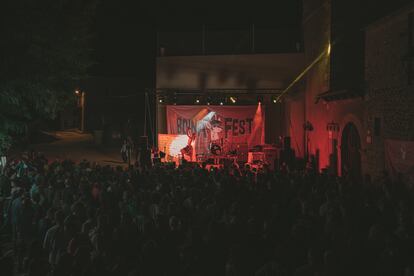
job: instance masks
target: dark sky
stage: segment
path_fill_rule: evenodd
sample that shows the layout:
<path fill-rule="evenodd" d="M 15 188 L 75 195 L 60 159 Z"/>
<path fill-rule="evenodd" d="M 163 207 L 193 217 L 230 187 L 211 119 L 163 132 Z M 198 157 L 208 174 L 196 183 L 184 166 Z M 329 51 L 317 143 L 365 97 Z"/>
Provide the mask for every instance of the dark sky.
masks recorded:
<path fill-rule="evenodd" d="M 109 0 L 100 0 L 97 12 L 94 29 L 96 34 L 94 43 L 96 64 L 91 71 L 91 75 L 106 76 L 128 76 L 144 80 L 141 84 L 145 87 L 152 87 L 154 77 L 156 49 L 156 30 L 167 31 L 189 31 L 200 30 L 203 23 L 211 28 L 222 29 L 249 25 L 252 21 L 259 27 L 276 27 L 283 28 L 295 26 L 299 29 L 301 18 L 301 0 L 245 1 L 229 1 L 223 0 L 197 1 L 193 0 L 175 1 Z M 353 6 L 367 14 L 366 18 L 374 17 L 368 14 L 385 14 L 396 7 L 408 2 L 407 0 L 363 0 L 352 0 L 348 6 Z"/>
<path fill-rule="evenodd" d="M 288 28 L 300 30 L 301 22 L 301 0 L 276 0 L 263 2 L 254 0 L 246 1 L 211 0 L 207 1 L 181 1 L 167 0 L 163 1 L 145 0 L 100 0 L 93 30 L 95 34 L 94 45 L 94 53 L 97 63 L 91 70 L 90 74 L 94 76 L 115 77 L 131 77 L 139 80 L 137 86 L 131 87 L 131 91 L 142 92 L 146 88 L 151 88 L 155 86 L 154 82 L 155 78 L 156 36 L 157 30 L 164 31 L 189 31 L 200 30 L 203 23 L 212 28 L 225 30 L 233 27 L 246 26 L 253 22 L 257 27 Z M 349 6 L 353 6 L 361 11 L 361 1 L 368 13 L 375 13 L 386 14 L 409 0 L 385 0 L 388 4 L 378 0 L 333 0 L 337 1 L 347 1 Z M 130 115 L 123 114 L 129 110 L 135 110 L 139 120 L 142 120 L 144 98 L 127 98 L 122 103 L 111 99 L 111 110 L 125 118 Z M 119 94 L 126 92 L 114 89 L 114 93 Z M 351 8 L 352 13 L 351 20 L 355 18 L 355 12 Z M 135 103 L 140 103 L 139 108 L 135 107 Z M 126 103 L 130 104 L 132 108 L 127 108 Z M 242 5 L 243 1 L 249 4 Z M 142 93 L 136 96 L 142 97 Z"/>
<path fill-rule="evenodd" d="M 152 1 L 126 0 L 122 1 L 114 0 L 100 0 L 94 28 L 96 32 L 95 45 L 95 52 L 97 63 L 92 70 L 91 75 L 116 76 L 130 76 L 145 80 L 144 85 L 151 85 L 154 73 L 154 64 L 156 52 L 156 30 L 167 31 L 183 31 L 200 30 L 203 22 L 212 28 L 219 28 L 226 29 L 243 25 L 247 25 L 252 22 L 259 26 L 282 27 L 300 24 L 300 11 L 299 0 L 284 1 L 276 0 L 266 4 L 259 1 L 249 1 L 249 5 L 238 4 L 234 1 Z"/>

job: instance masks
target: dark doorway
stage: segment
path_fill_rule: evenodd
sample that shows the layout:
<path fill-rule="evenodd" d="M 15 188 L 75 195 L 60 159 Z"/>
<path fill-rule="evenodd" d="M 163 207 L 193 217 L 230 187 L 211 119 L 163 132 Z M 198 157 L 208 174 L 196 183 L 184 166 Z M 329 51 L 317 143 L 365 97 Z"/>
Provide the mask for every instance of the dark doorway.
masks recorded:
<path fill-rule="evenodd" d="M 341 152 L 341 163 L 342 175 L 351 177 L 357 179 L 361 178 L 361 158 L 360 154 L 361 144 L 360 137 L 358 131 L 356 127 L 353 123 L 348 123 L 345 127 L 342 133 Z"/>

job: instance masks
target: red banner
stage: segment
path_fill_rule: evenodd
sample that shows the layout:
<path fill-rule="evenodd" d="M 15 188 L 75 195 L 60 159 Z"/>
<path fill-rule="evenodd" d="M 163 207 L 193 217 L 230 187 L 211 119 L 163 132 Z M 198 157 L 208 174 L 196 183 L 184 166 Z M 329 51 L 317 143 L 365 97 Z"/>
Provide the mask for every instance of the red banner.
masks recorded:
<path fill-rule="evenodd" d="M 167 106 L 167 122 L 168 134 L 188 134 L 190 132 L 195 135 L 195 150 L 197 154 L 204 154 L 210 152 L 211 145 L 216 144 L 222 146 L 224 151 L 231 150 L 243 144 L 247 144 L 250 147 L 264 143 L 264 128 L 265 117 L 264 110 L 260 104 L 256 106 Z"/>
<path fill-rule="evenodd" d="M 414 183 L 414 141 L 385 140 L 386 163 L 387 169 L 391 174 L 395 178 L 399 172 L 400 173 L 405 176 L 406 180 L 409 182 Z"/>

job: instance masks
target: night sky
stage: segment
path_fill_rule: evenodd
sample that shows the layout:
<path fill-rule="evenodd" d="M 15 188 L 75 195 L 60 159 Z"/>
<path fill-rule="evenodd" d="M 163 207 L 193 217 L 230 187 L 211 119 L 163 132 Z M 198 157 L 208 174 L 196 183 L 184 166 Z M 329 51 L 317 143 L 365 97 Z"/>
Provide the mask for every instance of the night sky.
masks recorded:
<path fill-rule="evenodd" d="M 157 54 L 157 32 L 192 31 L 200 31 L 204 23 L 209 29 L 220 30 L 230 30 L 236 28 L 244 28 L 248 30 L 250 24 L 254 23 L 257 28 L 285 29 L 285 35 L 294 32 L 293 39 L 301 38 L 302 0 L 249 1 L 246 5 L 241 1 L 177 1 L 99 0 L 92 31 L 94 35 L 94 42 L 92 46 L 96 63 L 90 70 L 90 76 L 108 78 L 125 77 L 134 79 L 134 84 L 124 89 L 108 88 L 104 85 L 95 91 L 99 94 L 94 100 L 97 104 L 100 94 L 104 104 L 106 112 L 113 111 L 109 117 L 119 117 L 121 121 L 130 116 L 134 117 L 136 121 L 135 125 L 142 125 L 144 105 L 144 89 L 155 87 L 155 62 Z M 381 1 L 373 0 L 348 0 L 339 4 L 346 4 L 347 11 L 340 9 L 345 19 L 354 21 L 358 16 L 363 25 L 410 1 L 404 0 Z M 283 43 L 287 36 L 278 38 L 270 37 L 273 41 L 268 41 L 267 35 L 262 41 L 262 45 L 277 45 Z M 130 98 L 115 98 L 119 95 L 128 95 L 133 94 L 137 95 Z M 106 99 L 107 94 L 115 97 Z M 352 17 L 347 17 L 348 13 L 352 13 Z M 219 46 L 222 40 L 215 43 Z"/>
<path fill-rule="evenodd" d="M 97 10 L 96 21 L 94 28 L 95 34 L 95 56 L 97 63 L 91 70 L 91 75 L 108 76 L 127 76 L 141 78 L 145 85 L 153 86 L 154 64 L 156 53 L 156 32 L 175 30 L 183 31 L 200 30 L 203 23 L 208 24 L 209 28 L 226 29 L 247 25 L 251 22 L 255 22 L 257 26 L 282 27 L 300 24 L 300 5 L 298 0 L 281 1 L 277 8 L 273 5 L 256 3 L 255 6 L 237 4 L 233 2 L 228 3 L 209 1 L 204 3 L 197 1 L 164 1 L 165 3 L 158 1 L 136 1 L 128 0 L 124 1 L 106 0 L 101 0 Z"/>
<path fill-rule="evenodd" d="M 301 22 L 301 1 L 297 0 L 253 1 L 244 4 L 240 1 L 172 1 L 100 0 L 97 10 L 96 19 L 92 30 L 95 38 L 93 47 L 96 64 L 90 71 L 91 76 L 120 77 L 131 77 L 139 79 L 142 87 L 154 87 L 155 65 L 157 42 L 156 35 L 157 31 L 193 31 L 201 29 L 203 23 L 214 29 L 228 29 L 240 27 L 246 27 L 253 22 L 257 27 L 284 28 L 291 28 L 295 30 L 300 30 Z M 346 5 L 355 7 L 354 18 L 359 11 L 363 20 L 368 22 L 408 2 L 407 0 L 380 1 L 372 0 L 359 1 L 355 0 L 349 0 L 355 4 Z"/>

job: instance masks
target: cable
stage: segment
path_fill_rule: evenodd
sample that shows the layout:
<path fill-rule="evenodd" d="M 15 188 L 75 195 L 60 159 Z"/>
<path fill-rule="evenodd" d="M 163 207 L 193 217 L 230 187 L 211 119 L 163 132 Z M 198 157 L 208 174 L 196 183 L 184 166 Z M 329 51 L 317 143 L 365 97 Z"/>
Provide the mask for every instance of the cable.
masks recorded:
<path fill-rule="evenodd" d="M 147 107 L 145 103 L 144 112 L 144 133 L 143 131 L 144 136 L 148 136 L 146 135 L 147 123 Z M 146 98 L 145 99 L 146 101 Z"/>
<path fill-rule="evenodd" d="M 151 111 L 149 100 L 148 93 L 144 94 L 146 95 L 146 105 L 148 112 L 148 114 L 150 122 L 151 139 L 153 147 L 155 146 L 155 137 L 152 120 Z"/>

